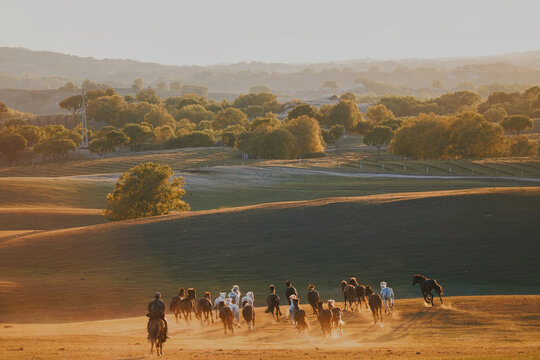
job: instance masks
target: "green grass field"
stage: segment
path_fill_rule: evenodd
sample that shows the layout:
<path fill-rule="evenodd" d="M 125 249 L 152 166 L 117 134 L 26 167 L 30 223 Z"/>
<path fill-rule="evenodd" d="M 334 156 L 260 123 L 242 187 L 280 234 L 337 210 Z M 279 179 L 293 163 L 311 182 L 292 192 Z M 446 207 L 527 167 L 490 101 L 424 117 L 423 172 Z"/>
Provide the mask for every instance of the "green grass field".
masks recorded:
<path fill-rule="evenodd" d="M 440 193 L 435 192 L 387 195 L 364 198 L 346 198 L 260 205 L 244 208 L 207 211 L 53 231 L 0 241 L 0 273 L 4 274 L 0 298 L 0 317 L 7 315 L 20 321 L 54 321 L 68 316 L 73 319 L 132 315 L 140 312 L 139 308 L 124 306 L 125 302 L 141 303 L 156 290 L 161 290 L 168 299 L 178 286 L 195 287 L 215 293 L 238 283 L 244 291 L 254 290 L 261 301 L 269 283 L 277 284 L 281 293 L 285 279 L 293 280 L 304 297 L 307 283 L 314 282 L 325 298 L 339 296 L 339 281 L 351 275 L 375 286 L 382 280 L 388 281 L 400 298 L 418 296 L 420 289 L 411 287 L 411 274 L 422 273 L 437 278 L 448 295 L 539 293 L 540 287 L 533 280 L 540 275 L 537 264 L 540 204 L 540 188 L 477 189 Z M 63 303 L 62 311 L 55 310 L 53 304 Z M 25 317 L 16 315 L 24 307 Z M 18 302 L 10 301 L 16 295 Z"/>

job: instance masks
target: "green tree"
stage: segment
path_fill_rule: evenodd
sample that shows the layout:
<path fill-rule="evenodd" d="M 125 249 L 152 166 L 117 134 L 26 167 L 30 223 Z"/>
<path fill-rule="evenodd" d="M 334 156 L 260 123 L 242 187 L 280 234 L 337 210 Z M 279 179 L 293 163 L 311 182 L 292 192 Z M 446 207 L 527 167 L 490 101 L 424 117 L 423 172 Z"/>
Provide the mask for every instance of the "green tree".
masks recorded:
<path fill-rule="evenodd" d="M 181 91 L 182 89 L 182 85 L 181 81 L 172 81 L 171 83 L 170 81 L 169 87 L 171 91 Z"/>
<path fill-rule="evenodd" d="M 26 139 L 28 148 L 35 146 L 43 137 L 43 133 L 40 127 L 31 125 L 24 125 L 17 129 L 17 133 L 21 135 Z"/>
<path fill-rule="evenodd" d="M 316 119 L 313 118 L 306 115 L 302 115 L 289 121 L 285 127 L 290 132 L 294 135 L 297 141 L 297 149 L 300 155 L 324 151 L 323 140 L 322 141 L 321 130 Z"/>
<path fill-rule="evenodd" d="M 132 85 L 131 88 L 136 91 L 141 91 L 144 87 L 144 80 L 140 78 L 138 78 L 134 80 Z"/>
<path fill-rule="evenodd" d="M 181 177 L 173 178 L 172 181 L 168 181 L 173 175 L 173 171 L 169 165 L 162 165 L 154 163 L 144 163 L 136 166 L 122 175 L 115 186 L 114 192 L 107 195 L 106 202 L 105 217 L 113 221 L 139 218 L 151 216 L 156 216 L 168 214 L 172 211 L 188 211 L 190 206 L 181 199 L 185 193 L 184 187 L 184 179 Z"/>
<path fill-rule="evenodd" d="M 510 132 L 514 135 L 518 135 L 520 131 L 532 130 L 534 125 L 532 121 L 529 117 L 522 115 L 512 115 L 502 120 L 500 124 L 504 129 L 506 131 Z"/>
<path fill-rule="evenodd" d="M 329 125 L 341 125 L 345 127 L 346 131 L 351 131 L 355 127 L 358 122 L 363 120 L 363 118 L 357 107 L 356 103 L 349 101 L 341 101 L 331 108 L 329 115 Z"/>
<path fill-rule="evenodd" d="M 130 139 L 129 138 L 124 132 L 116 130 L 114 130 L 106 133 L 104 136 L 111 145 L 115 148 L 128 144 Z"/>
<path fill-rule="evenodd" d="M 202 121 L 207 120 L 212 121 L 216 115 L 212 112 L 206 109 L 203 105 L 199 104 L 191 104 L 182 106 L 178 109 L 172 109 L 172 114 L 176 120 L 187 119 L 191 122 L 196 124 Z"/>
<path fill-rule="evenodd" d="M 286 118 L 290 120 L 298 117 L 303 115 L 307 115 L 307 116 L 312 118 L 316 118 L 317 114 L 317 110 L 315 108 L 308 104 L 301 104 L 293 108 L 288 114 Z"/>
<path fill-rule="evenodd" d="M 253 131 L 259 127 L 269 127 L 276 128 L 280 126 L 281 126 L 281 122 L 277 116 L 278 115 L 271 113 L 269 113 L 265 115 L 267 116 L 257 118 L 252 121 L 249 125 L 250 132 L 251 131 Z"/>
<path fill-rule="evenodd" d="M 161 81 L 157 83 L 156 88 L 161 91 L 167 91 L 168 89 L 168 84 L 166 82 L 162 81 Z"/>
<path fill-rule="evenodd" d="M 65 138 L 53 138 L 45 140 L 39 143 L 34 147 L 33 151 L 44 156 L 51 155 L 55 161 L 57 155 L 62 155 L 63 160 L 67 160 L 69 151 L 75 151 L 77 146 L 73 140 Z"/>
<path fill-rule="evenodd" d="M 72 82 L 66 82 L 66 83 L 58 89 L 61 91 L 65 91 L 74 92 L 78 90 L 76 85 Z"/>
<path fill-rule="evenodd" d="M 140 124 L 128 123 L 122 127 L 122 131 L 129 139 L 128 145 L 131 147 L 131 151 L 135 151 L 138 146 L 153 138 L 153 131 L 148 127 Z"/>
<path fill-rule="evenodd" d="M 117 125 L 121 125 L 120 119 L 120 115 L 126 108 L 128 106 L 123 97 L 118 95 L 112 95 L 110 96 L 102 96 L 88 102 L 87 111 L 87 115 L 91 118 L 110 124 Z"/>
<path fill-rule="evenodd" d="M 296 138 L 288 130 L 281 128 L 272 129 L 261 139 L 256 148 L 256 156 L 268 159 L 292 159 L 298 157 L 298 148 Z"/>
<path fill-rule="evenodd" d="M 508 117 L 508 113 L 506 111 L 503 107 L 493 106 L 483 113 L 484 118 L 488 121 L 491 122 L 498 123 L 502 121 L 507 117 Z"/>
<path fill-rule="evenodd" d="M 99 137 L 97 138 L 92 140 L 89 144 L 89 151 L 91 152 L 99 155 L 100 159 L 102 159 L 105 153 L 109 153 L 114 151 L 116 147 L 112 145 L 107 138 L 103 137 Z"/>
<path fill-rule="evenodd" d="M 391 110 L 390 111 L 387 107 L 382 104 L 377 104 L 379 105 L 370 106 L 367 110 L 365 116 L 368 120 L 376 123 L 380 123 L 384 121 L 394 119 L 394 115 Z"/>
<path fill-rule="evenodd" d="M 380 150 L 383 145 L 388 145 L 392 139 L 394 134 L 392 129 L 390 127 L 377 125 L 371 130 L 365 134 L 364 139 L 364 143 L 372 146 L 376 146 L 378 151 L 378 155 L 380 155 Z"/>
<path fill-rule="evenodd" d="M 152 104 L 160 104 L 161 100 L 157 95 L 154 89 L 150 88 L 146 88 L 148 89 L 141 90 L 136 94 L 136 98 L 137 102 L 146 102 Z"/>
<path fill-rule="evenodd" d="M 176 122 L 174 118 L 163 108 L 152 108 L 144 117 L 144 122 L 151 124 L 154 128 L 160 126 L 167 125 L 173 128 L 176 126 Z"/>
<path fill-rule="evenodd" d="M 12 133 L 8 134 L 4 134 L 0 135 L 0 152 L 6 156 L 7 160 L 11 162 L 15 159 L 16 153 L 24 150 L 27 144 L 27 140 L 21 135 L 17 133 Z"/>
<path fill-rule="evenodd" d="M 159 126 L 155 128 L 154 129 L 154 135 L 157 142 L 162 143 L 163 143 L 174 136 L 176 134 L 175 133 L 172 127 L 168 125 L 162 125 L 164 126 Z"/>
<path fill-rule="evenodd" d="M 235 108 L 226 108 L 228 109 L 221 110 L 216 116 L 213 122 L 213 128 L 216 130 L 220 130 L 225 128 L 228 126 L 237 124 L 242 126 L 247 127 L 248 123 L 246 114 L 240 110 Z"/>
<path fill-rule="evenodd" d="M 510 140 L 508 152 L 510 156 L 516 156 L 520 157 L 527 156 L 538 156 L 538 142 L 529 140 L 525 135 L 519 135 L 514 137 Z"/>

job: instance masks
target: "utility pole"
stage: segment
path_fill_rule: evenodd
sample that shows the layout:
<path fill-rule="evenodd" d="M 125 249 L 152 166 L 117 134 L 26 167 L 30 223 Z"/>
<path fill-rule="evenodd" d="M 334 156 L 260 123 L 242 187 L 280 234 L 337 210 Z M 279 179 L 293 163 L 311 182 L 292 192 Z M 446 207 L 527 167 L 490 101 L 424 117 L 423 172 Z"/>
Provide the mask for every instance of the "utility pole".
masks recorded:
<path fill-rule="evenodd" d="M 82 89 L 82 126 L 81 130 L 82 134 L 82 140 L 81 145 L 78 147 L 82 149 L 87 149 L 88 147 L 88 132 L 86 114 L 86 98 L 84 89 Z"/>

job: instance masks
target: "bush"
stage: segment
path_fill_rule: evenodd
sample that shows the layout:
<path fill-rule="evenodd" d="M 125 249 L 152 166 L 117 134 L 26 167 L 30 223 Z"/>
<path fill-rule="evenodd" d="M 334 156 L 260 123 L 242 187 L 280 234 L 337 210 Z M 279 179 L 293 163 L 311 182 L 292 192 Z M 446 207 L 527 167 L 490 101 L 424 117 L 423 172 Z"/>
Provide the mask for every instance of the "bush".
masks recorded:
<path fill-rule="evenodd" d="M 194 131 L 188 134 L 182 135 L 172 138 L 165 142 L 165 148 L 170 149 L 176 148 L 195 147 L 204 147 L 215 146 L 216 142 L 212 135 L 207 132 L 203 131 Z"/>
<path fill-rule="evenodd" d="M 509 145 L 508 154 L 511 156 L 515 156 L 519 157 L 526 156 L 537 156 L 538 152 L 538 143 L 534 141 L 529 140 L 526 136 L 520 135 L 511 139 Z"/>

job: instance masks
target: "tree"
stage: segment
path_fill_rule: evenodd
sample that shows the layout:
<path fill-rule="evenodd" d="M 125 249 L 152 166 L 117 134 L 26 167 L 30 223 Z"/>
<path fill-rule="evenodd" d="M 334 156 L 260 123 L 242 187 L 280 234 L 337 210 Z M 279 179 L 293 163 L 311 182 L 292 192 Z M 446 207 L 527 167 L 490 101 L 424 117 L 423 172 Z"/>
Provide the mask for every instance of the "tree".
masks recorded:
<path fill-rule="evenodd" d="M 172 114 L 176 120 L 187 119 L 191 122 L 195 123 L 199 123 L 200 121 L 209 120 L 213 120 L 216 115 L 212 112 L 208 110 L 203 106 L 199 104 L 191 104 L 183 106 L 178 109 L 172 109 Z"/>
<path fill-rule="evenodd" d="M 122 96 L 116 95 L 112 95 L 110 96 L 102 96 L 95 99 L 89 101 L 87 108 L 87 113 L 90 118 L 110 124 L 117 125 L 121 125 L 120 118 L 121 113 L 125 110 L 128 105 L 127 104 Z"/>
<path fill-rule="evenodd" d="M 271 93 L 271 89 L 268 87 L 264 85 L 257 85 L 249 88 L 249 93 L 255 94 L 260 93 Z"/>
<path fill-rule="evenodd" d="M 48 155 L 52 155 L 54 160 L 56 160 L 56 155 L 62 155 L 63 159 L 67 161 L 68 153 L 70 150 L 74 151 L 77 146 L 73 140 L 64 138 L 52 138 L 41 142 L 35 145 L 33 151 L 44 156 Z"/>
<path fill-rule="evenodd" d="M 168 181 L 173 175 L 173 171 L 169 165 L 162 165 L 150 162 L 138 165 L 122 175 L 115 186 L 114 192 L 107 195 L 106 202 L 105 217 L 114 221 L 162 215 L 168 214 L 172 211 L 189 211 L 189 205 L 180 199 L 185 194 L 184 185 L 184 179 L 181 177 L 173 178 L 172 181 Z"/>
<path fill-rule="evenodd" d="M 188 85 L 184 85 L 182 88 L 182 95 L 193 94 L 194 94 L 198 95 L 202 97 L 208 95 L 208 88 L 204 86 Z"/>
<path fill-rule="evenodd" d="M 509 149 L 508 151 L 510 156 L 516 156 L 520 157 L 525 156 L 537 156 L 538 152 L 538 143 L 534 141 L 529 140 L 525 135 L 519 135 L 514 137 L 510 140 Z"/>
<path fill-rule="evenodd" d="M 131 88 L 136 91 L 141 91 L 144 87 L 144 83 L 143 79 L 139 78 L 138 78 L 134 80 L 132 85 Z"/>
<path fill-rule="evenodd" d="M 300 155 L 320 152 L 324 151 L 321 135 L 321 130 L 316 119 L 313 118 L 306 115 L 301 116 L 289 121 L 285 127 L 289 131 L 294 135 L 297 141 L 297 149 Z"/>
<path fill-rule="evenodd" d="M 116 130 L 114 130 L 106 133 L 104 137 L 105 137 L 110 144 L 115 148 L 128 144 L 130 139 L 129 138 L 124 132 Z"/>
<path fill-rule="evenodd" d="M 253 131 L 259 127 L 271 127 L 275 128 L 281 126 L 281 122 L 278 117 L 274 114 L 269 112 L 266 116 L 257 118 L 252 121 L 249 125 L 249 131 Z M 235 125 L 238 126 L 240 125 Z"/>
<path fill-rule="evenodd" d="M 24 125 L 16 130 L 21 135 L 26 139 L 28 148 L 35 146 L 43 137 L 43 133 L 40 127 L 31 125 Z"/>
<path fill-rule="evenodd" d="M 252 119 L 256 117 L 260 117 L 265 115 L 265 110 L 263 106 L 257 105 L 249 105 L 245 111 L 245 112 L 248 117 L 248 118 Z"/>
<path fill-rule="evenodd" d="M 520 131 L 528 130 L 532 130 L 534 125 L 532 121 L 529 117 L 522 115 L 513 115 L 504 119 L 500 124 L 504 129 L 506 131 L 510 132 L 514 135 L 518 135 Z"/>
<path fill-rule="evenodd" d="M 101 159 L 105 153 L 111 152 L 115 150 L 115 147 L 109 142 L 107 138 L 103 137 L 98 137 L 100 138 L 93 139 L 89 144 L 89 151 L 93 153 L 98 154 L 100 158 Z"/>
<path fill-rule="evenodd" d="M 350 92 L 348 92 L 341 94 L 339 97 L 340 100 L 344 100 L 356 102 L 356 96 L 355 94 Z"/>
<path fill-rule="evenodd" d="M 444 94 L 438 98 L 434 100 L 437 104 L 444 108 L 445 114 L 452 114 L 460 111 L 461 108 L 473 106 L 481 101 L 481 96 L 473 92 L 469 91 L 462 90 L 457 92 Z"/>
<path fill-rule="evenodd" d="M 194 131 L 190 133 L 172 138 L 165 142 L 165 148 L 171 149 L 175 148 L 196 147 L 207 147 L 215 145 L 215 140 L 213 136 L 207 131 Z"/>
<path fill-rule="evenodd" d="M 484 118 L 488 121 L 490 122 L 499 123 L 505 119 L 509 115 L 503 107 L 491 106 L 487 111 L 483 113 Z"/>
<path fill-rule="evenodd" d="M 161 81 L 157 83 L 156 88 L 161 91 L 167 91 L 168 89 L 168 84 L 166 82 L 162 81 Z"/>
<path fill-rule="evenodd" d="M 69 111 L 74 117 L 82 108 L 82 95 L 75 95 L 66 98 L 59 102 L 59 107 L 63 109 Z"/>
<path fill-rule="evenodd" d="M 315 118 L 317 114 L 317 110 L 315 108 L 308 104 L 301 104 L 292 109 L 288 114 L 286 118 L 290 120 L 298 117 L 303 115 L 307 115 L 309 117 Z"/>
<path fill-rule="evenodd" d="M 356 103 L 349 101 L 341 101 L 333 107 L 330 111 L 328 121 L 330 125 L 341 125 L 345 127 L 346 131 L 350 131 L 355 127 L 358 122 L 363 120 L 363 118 L 357 107 Z"/>
<path fill-rule="evenodd" d="M 131 151 L 135 151 L 138 146 L 151 139 L 154 135 L 152 129 L 146 126 L 140 124 L 128 123 L 122 127 L 122 131 L 129 139 L 128 145 L 130 145 Z"/>
<path fill-rule="evenodd" d="M 15 158 L 17 152 L 23 151 L 26 147 L 27 141 L 23 136 L 17 133 L 11 133 L 9 134 L 4 134 L 0 135 L 0 152 L 4 154 L 7 158 L 11 163 Z"/>
<path fill-rule="evenodd" d="M 364 135 L 364 143 L 372 146 L 376 146 L 378 151 L 378 155 L 380 155 L 380 150 L 383 145 L 389 144 L 392 139 L 394 134 L 391 128 L 387 126 L 382 126 L 378 125 Z"/>
<path fill-rule="evenodd" d="M 150 104 L 158 104 L 162 101 L 161 100 L 157 95 L 154 89 L 150 88 L 146 88 L 148 89 L 141 90 L 136 94 L 136 98 L 137 102 L 146 102 Z"/>
<path fill-rule="evenodd" d="M 379 105 L 370 106 L 367 110 L 365 116 L 368 120 L 376 123 L 380 123 L 384 121 L 394 119 L 394 115 L 391 110 L 390 111 L 387 107 L 382 104 L 377 104 Z"/>
<path fill-rule="evenodd" d="M 275 129 L 271 129 L 261 140 L 256 147 L 256 156 L 268 159 L 294 159 L 298 154 L 298 149 L 295 137 L 288 131 L 282 128 Z"/>
<path fill-rule="evenodd" d="M 174 118 L 163 108 L 152 108 L 144 117 L 144 122 L 151 124 L 154 128 L 160 126 L 167 125 L 173 128 L 176 126 L 176 122 Z"/>
<path fill-rule="evenodd" d="M 164 126 L 159 126 L 155 128 L 154 129 L 154 133 L 156 141 L 160 143 L 163 143 L 174 136 L 175 135 L 174 131 L 172 127 L 168 125 L 162 125 Z"/>
<path fill-rule="evenodd" d="M 225 128 L 228 126 L 238 124 L 242 126 L 247 127 L 248 123 L 246 114 L 240 110 L 235 108 L 229 108 L 220 111 L 216 116 L 213 122 L 213 128 L 216 130 L 220 130 Z"/>
<path fill-rule="evenodd" d="M 78 90 L 76 85 L 72 82 L 66 82 L 66 83 L 58 89 L 61 91 L 65 91 L 74 92 Z"/>
<path fill-rule="evenodd" d="M 181 81 L 172 81 L 171 83 L 170 81 L 169 87 L 171 91 L 181 91 L 182 89 L 182 85 Z"/>
<path fill-rule="evenodd" d="M 7 106 L 4 102 L 0 102 L 0 117 L 3 113 L 7 113 L 8 112 L 8 108 Z"/>

